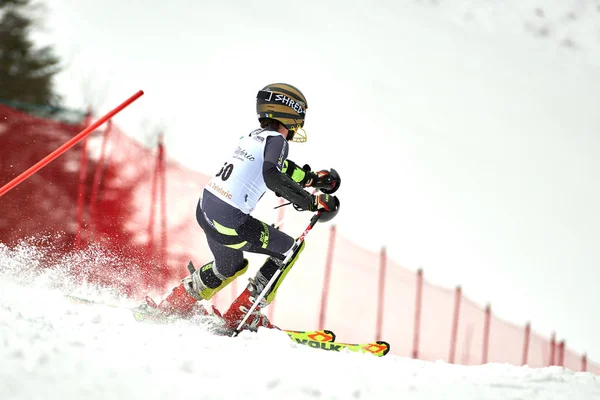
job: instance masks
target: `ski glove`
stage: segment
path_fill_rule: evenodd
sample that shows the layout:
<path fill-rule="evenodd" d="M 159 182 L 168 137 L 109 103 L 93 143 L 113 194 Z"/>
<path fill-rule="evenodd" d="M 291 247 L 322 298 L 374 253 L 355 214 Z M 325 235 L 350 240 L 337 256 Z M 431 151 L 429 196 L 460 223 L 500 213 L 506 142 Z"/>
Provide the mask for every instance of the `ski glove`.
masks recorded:
<path fill-rule="evenodd" d="M 317 172 L 313 172 L 310 166 L 306 164 L 301 168 L 289 159 L 284 162 L 282 172 L 289 176 L 302 187 L 313 187 L 320 190 L 324 193 L 331 194 L 338 190 L 341 183 L 341 179 L 338 173 L 335 169 L 327 170 L 321 170 Z"/>
<path fill-rule="evenodd" d="M 321 210 L 327 212 L 336 211 L 338 203 L 336 200 L 335 196 L 327 194 L 320 194 L 315 196 L 314 197 L 314 202 L 309 210 L 310 211 L 317 211 Z"/>

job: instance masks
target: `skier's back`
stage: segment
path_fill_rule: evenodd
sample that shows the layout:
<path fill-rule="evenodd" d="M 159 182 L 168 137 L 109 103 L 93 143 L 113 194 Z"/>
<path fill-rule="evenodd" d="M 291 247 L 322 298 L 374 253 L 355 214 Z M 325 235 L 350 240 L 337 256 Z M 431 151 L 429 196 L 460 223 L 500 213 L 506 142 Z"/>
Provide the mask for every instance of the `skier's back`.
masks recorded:
<path fill-rule="evenodd" d="M 257 93 L 257 111 L 260 127 L 241 138 L 237 147 L 205 187 L 196 210 L 196 218 L 205 233 L 214 260 L 206 264 L 184 279 L 158 307 L 161 312 L 187 317 L 198 311 L 197 301 L 208 300 L 235 279 L 247 272 L 248 262 L 244 257 L 243 251 L 265 254 L 269 256 L 256 275 L 223 316 L 229 328 L 235 329 L 253 304 L 256 297 L 281 266 L 286 254 L 294 246 L 294 238 L 250 215 L 268 188 L 291 202 L 299 209 L 311 211 L 321 210 L 330 219 L 335 216 L 339 207 L 339 202 L 333 194 L 341 183 L 335 170 L 312 172 L 308 166 L 301 168 L 288 159 L 288 141 L 306 142 L 306 133 L 302 131 L 307 105 L 304 95 L 293 85 L 278 83 L 268 85 Z M 278 289 L 304 248 L 303 241 L 286 265 L 275 283 L 245 323 L 244 329 L 255 329 L 260 326 L 274 327 L 259 309 L 273 301 Z M 302 188 L 311 186 L 320 189 L 325 193 L 313 195 Z"/>

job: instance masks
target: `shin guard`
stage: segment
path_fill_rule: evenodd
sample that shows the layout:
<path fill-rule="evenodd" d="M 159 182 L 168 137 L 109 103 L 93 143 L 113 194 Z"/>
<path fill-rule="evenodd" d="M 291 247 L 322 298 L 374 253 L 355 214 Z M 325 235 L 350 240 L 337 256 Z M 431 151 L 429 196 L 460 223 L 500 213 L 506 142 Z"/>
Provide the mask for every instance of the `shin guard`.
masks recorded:
<path fill-rule="evenodd" d="M 270 288 L 269 293 L 265 296 L 266 304 L 270 304 L 274 299 L 278 289 L 289 272 L 294 265 L 303 250 L 305 245 L 305 241 L 303 241 L 285 266 L 282 267 L 282 270 L 274 284 Z M 257 272 L 255 280 L 256 284 L 259 285 L 259 291 L 266 286 L 275 273 L 282 265 L 282 261 L 271 257 L 269 257 Z"/>
<path fill-rule="evenodd" d="M 213 261 L 210 262 L 198 269 L 190 276 L 184 279 L 183 281 L 186 288 L 190 294 L 199 300 L 209 300 L 218 292 L 224 288 L 235 279 L 245 273 L 248 268 L 248 260 L 244 259 L 242 264 L 234 275 L 230 277 L 225 277 L 218 272 Z"/>

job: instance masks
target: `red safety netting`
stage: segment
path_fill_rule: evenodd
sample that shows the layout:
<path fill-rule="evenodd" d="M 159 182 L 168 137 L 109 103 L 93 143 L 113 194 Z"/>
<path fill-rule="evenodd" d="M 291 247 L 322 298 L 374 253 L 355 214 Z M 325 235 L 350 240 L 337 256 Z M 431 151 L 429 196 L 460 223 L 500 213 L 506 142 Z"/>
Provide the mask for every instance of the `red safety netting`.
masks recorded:
<path fill-rule="evenodd" d="M 450 290 L 434 286 L 425 281 L 423 284 L 422 295 L 421 328 L 419 348 L 419 358 L 432 361 L 437 360 L 442 360 L 449 361 L 450 347 L 450 342 L 455 304 L 454 299 L 454 293 Z"/>
<path fill-rule="evenodd" d="M 195 219 L 196 205 L 208 176 L 185 167 L 170 158 L 164 148 L 147 148 L 109 124 L 92 134 L 85 145 L 81 142 L 0 199 L 0 242 L 11 246 L 26 237 L 47 234 L 52 238 L 40 241 L 38 245 L 53 247 L 48 265 L 61 256 L 91 246 L 99 246 L 114 255 L 111 262 L 87 259 L 84 265 L 75 265 L 72 272 L 88 280 L 122 289 L 129 296 L 139 298 L 147 294 L 160 298 L 187 274 L 186 265 L 191 259 L 198 267 L 212 259 L 204 235 Z M 428 283 L 422 271 L 412 271 L 387 258 L 385 251 L 375 252 L 359 247 L 328 223 L 317 225 L 306 238 L 307 246 L 298 263 L 288 275 L 268 313 L 277 325 L 292 329 L 326 328 L 335 331 L 340 339 L 347 342 L 384 339 L 392 343 L 392 354 L 471 365 L 492 362 L 539 367 L 561 364 L 573 370 L 586 369 L 599 375 L 600 367 L 548 337 L 495 318 L 491 310 L 469 301 L 459 289 L 442 288 Z M 0 173 L 3 185 L 79 132 L 83 128 L 31 116 L 0 105 Z M 253 215 L 270 224 L 285 215 L 282 230 L 298 236 L 308 224 L 310 214 L 297 212 L 290 208 L 274 210 L 281 200 L 268 193 Z M 224 311 L 245 285 L 244 277 L 217 294 L 213 303 Z M 262 264 L 264 256 L 248 254 L 250 277 Z"/>
<path fill-rule="evenodd" d="M 387 260 L 386 272 L 384 305 L 382 310 L 383 318 L 382 337 L 394 344 L 393 353 L 412 358 L 415 338 L 417 291 L 417 283 L 418 277 L 416 273 L 405 268 L 391 260 Z"/>
<path fill-rule="evenodd" d="M 529 347 L 528 356 L 526 364 L 531 367 L 541 367 L 550 365 L 550 352 L 551 344 L 547 337 L 544 337 L 534 332 L 532 332 L 530 339 Z"/>
<path fill-rule="evenodd" d="M 458 317 L 457 336 L 456 345 L 455 362 L 462 364 L 469 365 L 481 364 L 483 359 L 484 347 L 485 311 L 478 305 L 465 298 L 462 298 Z"/>

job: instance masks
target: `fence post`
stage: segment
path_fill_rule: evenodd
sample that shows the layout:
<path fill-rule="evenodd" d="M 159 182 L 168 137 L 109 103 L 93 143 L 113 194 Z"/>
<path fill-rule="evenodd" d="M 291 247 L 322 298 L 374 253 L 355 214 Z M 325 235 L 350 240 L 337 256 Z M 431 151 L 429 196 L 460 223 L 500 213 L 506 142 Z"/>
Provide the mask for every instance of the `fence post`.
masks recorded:
<path fill-rule="evenodd" d="M 413 337 L 413 341 L 412 358 L 416 360 L 419 356 L 419 344 L 420 332 L 421 310 L 422 300 L 423 278 L 423 269 L 419 268 L 417 272 L 416 290 L 415 311 L 415 316 Z"/>
<path fill-rule="evenodd" d="M 484 332 L 483 343 L 482 354 L 482 358 L 481 363 L 486 365 L 488 361 L 489 345 L 490 328 L 491 320 L 491 305 L 489 302 L 486 306 L 485 311 Z"/>
<path fill-rule="evenodd" d="M 161 201 L 160 205 L 161 243 L 159 251 L 161 263 L 162 263 L 161 270 L 167 272 L 166 266 L 167 262 L 167 213 L 166 206 L 167 208 L 166 195 L 166 167 L 164 139 L 164 136 L 161 132 L 159 144 L 159 159 L 160 171 L 159 178 L 160 200 Z"/>
<path fill-rule="evenodd" d="M 99 192 L 100 188 L 100 184 L 102 179 L 102 173 L 104 169 L 105 163 L 105 158 L 106 148 L 108 140 L 109 135 L 112 128 L 112 120 L 108 120 L 103 136 L 100 155 L 94 174 L 92 185 L 90 202 L 89 209 L 89 214 L 93 229 L 93 233 L 95 234 L 96 228 L 96 223 L 95 219 L 96 211 L 96 205 Z"/>
<path fill-rule="evenodd" d="M 562 367 L 564 367 L 564 362 L 565 344 L 565 340 L 561 340 L 558 346 L 559 353 L 558 351 L 558 365 Z"/>
<path fill-rule="evenodd" d="M 386 273 L 387 259 L 385 247 L 382 247 L 380 254 L 379 282 L 378 293 L 378 307 L 377 311 L 376 332 L 376 340 L 381 340 L 382 336 L 382 330 L 384 310 L 385 290 L 385 281 Z"/>
<path fill-rule="evenodd" d="M 77 226 L 75 240 L 75 248 L 79 250 L 82 246 L 82 236 L 84 215 L 85 197 L 85 183 L 87 175 L 87 138 L 85 138 L 82 143 L 79 174 L 77 200 L 77 211 L 76 218 Z M 84 128 L 89 127 L 91 120 L 91 110 L 88 110 L 84 120 Z"/>
<path fill-rule="evenodd" d="M 556 357 L 556 333 L 552 332 L 551 336 L 550 345 L 550 353 L 549 366 L 551 366 L 555 365 Z"/>
<path fill-rule="evenodd" d="M 333 257 L 335 245 L 336 231 L 335 225 L 331 226 L 330 234 L 328 251 L 326 260 L 324 281 L 323 286 L 319 319 L 319 329 L 324 329 L 325 325 L 327 305 L 331 274 Z"/>
<path fill-rule="evenodd" d="M 528 354 L 530 341 L 531 327 L 531 323 L 527 321 L 525 328 L 525 333 L 523 349 L 522 360 L 522 366 L 527 365 L 528 359 Z"/>
<path fill-rule="evenodd" d="M 587 370 L 587 354 L 585 353 L 582 354 L 581 363 L 581 370 L 582 372 L 586 372 Z"/>
<path fill-rule="evenodd" d="M 458 328 L 460 312 L 461 296 L 462 289 L 460 285 L 456 287 L 455 294 L 455 303 L 454 308 L 452 329 L 451 336 L 449 358 L 449 363 L 454 363 L 455 359 L 456 348 Z"/>
<path fill-rule="evenodd" d="M 159 140 L 157 147 L 157 153 L 152 180 L 151 186 L 150 211 L 148 229 L 147 233 L 148 235 L 147 253 L 149 259 L 152 259 L 155 254 L 155 248 L 154 231 L 156 208 L 156 204 L 158 188 L 158 184 L 160 169 L 161 145 Z"/>

